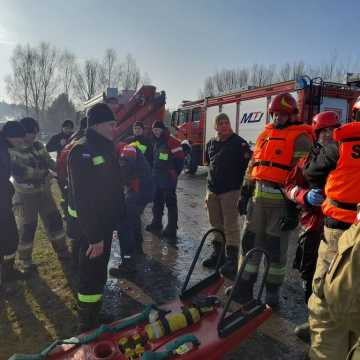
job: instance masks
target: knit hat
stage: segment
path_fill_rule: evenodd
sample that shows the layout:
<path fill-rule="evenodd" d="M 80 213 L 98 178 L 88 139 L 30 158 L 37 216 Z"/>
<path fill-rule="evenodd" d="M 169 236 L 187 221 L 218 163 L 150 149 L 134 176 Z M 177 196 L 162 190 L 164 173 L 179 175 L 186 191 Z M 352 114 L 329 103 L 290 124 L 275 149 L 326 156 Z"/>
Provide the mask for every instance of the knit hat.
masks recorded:
<path fill-rule="evenodd" d="M 140 128 L 144 129 L 144 125 L 142 121 L 135 121 L 135 124 L 134 122 L 133 127 L 142 127 Z"/>
<path fill-rule="evenodd" d="M 62 127 L 72 128 L 74 127 L 74 123 L 70 120 L 65 120 L 62 125 Z"/>
<path fill-rule="evenodd" d="M 26 117 L 22 119 L 21 118 L 20 123 L 26 132 L 24 133 L 35 133 L 40 131 L 39 126 L 36 120 L 30 117 Z"/>
<path fill-rule="evenodd" d="M 20 138 L 25 137 L 25 131 L 22 125 L 17 121 L 10 121 L 6 122 L 2 129 L 2 132 L 5 138 Z"/>
<path fill-rule="evenodd" d="M 100 103 L 96 104 L 88 110 L 87 114 L 88 122 L 88 127 L 94 126 L 94 125 L 107 122 L 114 121 L 116 120 L 114 115 L 112 111 L 109 107 L 109 106 L 103 103 Z"/>
<path fill-rule="evenodd" d="M 164 121 L 155 120 L 157 121 L 154 121 L 152 125 L 152 129 L 157 128 L 165 130 L 164 129 L 166 128 L 164 123 L 162 122 Z"/>

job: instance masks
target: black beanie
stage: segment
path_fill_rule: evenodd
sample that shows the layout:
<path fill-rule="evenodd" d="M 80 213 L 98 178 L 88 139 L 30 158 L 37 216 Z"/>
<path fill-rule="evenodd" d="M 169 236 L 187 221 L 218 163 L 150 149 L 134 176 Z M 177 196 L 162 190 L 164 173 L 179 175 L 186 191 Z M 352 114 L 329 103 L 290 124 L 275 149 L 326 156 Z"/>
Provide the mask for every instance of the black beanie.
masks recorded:
<path fill-rule="evenodd" d="M 94 125 L 106 122 L 114 121 L 116 120 L 114 115 L 112 111 L 109 106 L 103 103 L 99 103 L 97 104 L 96 104 L 88 110 L 87 115 L 88 123 L 88 127 L 90 127 Z"/>
<path fill-rule="evenodd" d="M 134 122 L 133 127 L 142 127 L 140 128 L 144 129 L 144 125 L 142 121 L 135 121 L 135 124 Z"/>
<path fill-rule="evenodd" d="M 62 127 L 72 128 L 74 127 L 74 123 L 70 120 L 65 120 L 62 125 Z"/>
<path fill-rule="evenodd" d="M 24 133 L 32 133 L 39 132 L 39 126 L 36 120 L 30 117 L 26 117 L 22 119 L 21 118 L 20 123 L 26 132 Z"/>
<path fill-rule="evenodd" d="M 154 121 L 152 125 L 152 129 L 157 128 L 165 130 L 164 129 L 166 128 L 164 122 L 162 121 L 157 120 L 155 121 Z"/>
<path fill-rule="evenodd" d="M 25 131 L 22 125 L 17 121 L 10 121 L 6 122 L 2 129 L 2 132 L 5 138 L 20 138 L 25 137 Z"/>

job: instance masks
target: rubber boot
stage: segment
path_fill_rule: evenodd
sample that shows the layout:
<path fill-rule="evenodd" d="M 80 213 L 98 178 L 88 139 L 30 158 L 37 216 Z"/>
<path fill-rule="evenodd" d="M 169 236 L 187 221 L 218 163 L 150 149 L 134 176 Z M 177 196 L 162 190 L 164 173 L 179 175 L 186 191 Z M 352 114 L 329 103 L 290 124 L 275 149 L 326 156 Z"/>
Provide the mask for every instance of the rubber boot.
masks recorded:
<path fill-rule="evenodd" d="M 151 223 L 146 226 L 145 229 L 147 231 L 152 233 L 156 235 L 160 235 L 162 230 L 162 219 L 157 217 L 154 217 Z"/>
<path fill-rule="evenodd" d="M 110 268 L 109 273 L 112 276 L 119 279 L 120 278 L 129 274 L 136 272 L 136 262 L 134 258 L 135 257 L 127 257 L 122 259 L 122 263 L 117 267 Z"/>
<path fill-rule="evenodd" d="M 202 262 L 202 264 L 204 267 L 211 268 L 215 268 L 217 264 L 217 262 L 220 256 L 222 248 L 222 243 L 214 240 L 212 243 L 213 249 L 213 251 L 209 257 Z M 223 253 L 220 260 L 220 266 L 222 266 L 224 264 L 225 260 L 225 254 Z"/>
<path fill-rule="evenodd" d="M 168 208 L 168 221 L 167 225 L 161 234 L 163 237 L 172 238 L 176 238 L 177 234 L 178 210 L 176 206 L 171 206 L 173 207 Z"/>
<path fill-rule="evenodd" d="M 280 296 L 280 285 L 276 284 L 266 284 L 266 299 L 265 301 L 270 307 L 275 308 L 279 306 Z"/>
<path fill-rule="evenodd" d="M 79 302 L 78 307 L 78 312 L 79 320 L 78 331 L 81 333 L 89 331 L 97 327 L 98 323 L 97 319 L 100 311 L 101 303 L 100 301 L 100 308 L 99 306 L 99 302 L 91 303 Z"/>
<path fill-rule="evenodd" d="M 238 270 L 238 264 L 239 248 L 235 246 L 227 246 L 226 249 L 226 255 L 225 262 L 221 269 L 221 274 L 229 279 L 234 281 Z"/>
<path fill-rule="evenodd" d="M 299 338 L 302 340 L 307 343 L 310 343 L 310 327 L 308 322 L 307 322 L 295 327 L 294 332 L 298 338 Z"/>
<path fill-rule="evenodd" d="M 256 281 L 256 276 L 252 276 L 248 279 L 249 280 L 241 279 L 237 282 L 236 287 L 234 290 L 233 299 L 236 302 L 240 304 L 244 304 L 248 303 L 253 300 L 253 291 L 254 285 Z M 232 287 L 226 289 L 226 295 L 230 295 L 230 293 L 232 289 Z"/>

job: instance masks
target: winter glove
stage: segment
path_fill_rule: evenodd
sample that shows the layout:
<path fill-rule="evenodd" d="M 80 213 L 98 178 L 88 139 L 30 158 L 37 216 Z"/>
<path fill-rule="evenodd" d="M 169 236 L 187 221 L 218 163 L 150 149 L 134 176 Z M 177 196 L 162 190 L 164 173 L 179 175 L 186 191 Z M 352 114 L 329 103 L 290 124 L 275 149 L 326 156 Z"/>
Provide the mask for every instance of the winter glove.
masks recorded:
<path fill-rule="evenodd" d="M 247 213 L 247 207 L 249 200 L 252 196 L 254 188 L 253 186 L 249 185 L 244 185 L 241 190 L 240 195 L 240 197 L 238 203 L 238 210 L 240 215 L 246 215 Z"/>
<path fill-rule="evenodd" d="M 324 197 L 321 189 L 312 189 L 307 193 L 305 198 L 308 204 L 312 205 L 313 206 L 321 206 L 322 202 L 324 201 Z"/>

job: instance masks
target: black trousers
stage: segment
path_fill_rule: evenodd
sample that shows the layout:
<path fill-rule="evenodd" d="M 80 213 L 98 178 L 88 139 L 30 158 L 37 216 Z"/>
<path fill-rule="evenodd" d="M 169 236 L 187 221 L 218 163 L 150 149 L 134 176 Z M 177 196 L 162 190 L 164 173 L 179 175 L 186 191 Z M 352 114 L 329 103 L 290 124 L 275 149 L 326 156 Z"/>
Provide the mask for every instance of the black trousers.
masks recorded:
<path fill-rule="evenodd" d="M 91 259 L 85 254 L 90 244 L 83 237 L 80 242 L 79 267 L 79 280 L 78 299 L 80 302 L 93 303 L 101 301 L 104 288 L 107 278 L 107 268 L 110 255 L 113 230 L 109 230 L 104 233 L 104 249 L 103 254 L 95 258 Z"/>
<path fill-rule="evenodd" d="M 156 223 L 161 224 L 164 211 L 164 207 L 166 206 L 168 210 L 169 222 L 173 222 L 175 226 L 177 225 L 178 210 L 177 203 L 177 199 L 176 188 L 158 188 L 156 187 L 154 196 L 153 207 L 153 222 Z"/>
<path fill-rule="evenodd" d="M 14 215 L 11 207 L 0 209 L 0 229 L 1 233 L 0 238 L 0 255 L 6 256 L 10 256 L 15 254 L 18 246 L 19 239 L 17 227 Z"/>

